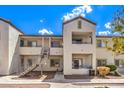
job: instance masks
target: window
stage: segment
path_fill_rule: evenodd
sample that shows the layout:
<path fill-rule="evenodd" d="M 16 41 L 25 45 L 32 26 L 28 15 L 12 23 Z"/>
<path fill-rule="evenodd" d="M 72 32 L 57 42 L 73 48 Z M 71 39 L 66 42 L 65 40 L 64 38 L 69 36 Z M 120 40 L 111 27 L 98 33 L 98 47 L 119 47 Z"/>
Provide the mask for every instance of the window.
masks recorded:
<path fill-rule="evenodd" d="M 59 41 L 55 41 L 51 42 L 51 47 L 60 47 L 61 46 Z"/>
<path fill-rule="evenodd" d="M 31 66 L 32 66 L 32 59 L 28 59 L 28 65 Z"/>
<path fill-rule="evenodd" d="M 20 40 L 20 47 L 24 47 L 24 40 Z"/>
<path fill-rule="evenodd" d="M 102 47 L 102 40 L 97 40 L 97 47 Z"/>
<path fill-rule="evenodd" d="M 82 20 L 78 21 L 78 29 L 81 29 L 82 22 L 80 21 Z"/>
<path fill-rule="evenodd" d="M 31 47 L 36 47 L 37 46 L 37 42 L 35 41 L 28 41 L 28 46 Z"/>
<path fill-rule="evenodd" d="M 96 41 L 97 45 L 97 47 L 107 47 L 108 41 L 106 40 L 100 40 L 100 39 Z"/>
<path fill-rule="evenodd" d="M 50 62 L 50 66 L 52 67 L 56 67 L 56 66 L 60 67 L 60 59 L 51 59 Z"/>
<path fill-rule="evenodd" d="M 105 59 L 98 59 L 97 62 L 97 66 L 106 66 L 107 62 L 107 60 Z"/>
<path fill-rule="evenodd" d="M 124 67 L 124 63 L 122 59 L 115 59 L 115 65 L 118 67 Z"/>

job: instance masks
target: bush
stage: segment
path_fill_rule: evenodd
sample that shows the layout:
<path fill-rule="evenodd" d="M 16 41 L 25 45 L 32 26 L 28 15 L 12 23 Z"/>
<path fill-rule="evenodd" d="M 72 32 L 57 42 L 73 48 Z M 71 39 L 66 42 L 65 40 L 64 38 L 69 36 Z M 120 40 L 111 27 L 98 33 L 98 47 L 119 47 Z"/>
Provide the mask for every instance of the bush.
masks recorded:
<path fill-rule="evenodd" d="M 110 73 L 112 71 L 116 71 L 117 67 L 114 65 L 109 65 L 105 66 L 110 68 Z"/>
<path fill-rule="evenodd" d="M 97 67 L 97 70 L 101 76 L 105 77 L 108 73 L 109 75 L 110 69 L 109 67 L 100 66 L 102 67 Z"/>
<path fill-rule="evenodd" d="M 114 75 L 117 76 L 121 76 L 119 72 L 115 71 L 114 70 Z"/>

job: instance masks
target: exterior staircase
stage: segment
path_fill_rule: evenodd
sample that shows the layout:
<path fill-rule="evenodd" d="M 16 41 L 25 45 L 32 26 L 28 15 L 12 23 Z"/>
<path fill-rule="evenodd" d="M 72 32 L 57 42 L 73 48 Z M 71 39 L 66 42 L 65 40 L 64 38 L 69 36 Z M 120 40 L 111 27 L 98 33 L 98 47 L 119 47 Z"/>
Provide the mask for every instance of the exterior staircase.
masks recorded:
<path fill-rule="evenodd" d="M 45 47 L 44 46 L 41 50 L 40 57 L 40 62 L 35 64 L 34 64 L 25 70 L 24 72 L 20 73 L 21 74 L 17 77 L 23 77 L 24 76 L 35 69 L 39 66 L 43 64 L 42 62 L 43 60 L 47 62 L 47 61 L 49 57 L 49 48 Z M 41 67 L 41 69 L 42 69 L 42 68 Z"/>

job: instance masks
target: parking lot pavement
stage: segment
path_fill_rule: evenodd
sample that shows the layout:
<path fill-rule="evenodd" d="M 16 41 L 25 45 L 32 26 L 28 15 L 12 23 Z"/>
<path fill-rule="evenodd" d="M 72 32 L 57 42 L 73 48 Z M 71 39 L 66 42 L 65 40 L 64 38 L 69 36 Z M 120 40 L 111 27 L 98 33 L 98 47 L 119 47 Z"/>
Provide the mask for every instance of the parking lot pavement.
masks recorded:
<path fill-rule="evenodd" d="M 52 83 L 51 86 L 51 88 L 124 88 L 124 84 L 94 84 L 96 83 L 92 84 L 80 84 L 66 83 Z"/>

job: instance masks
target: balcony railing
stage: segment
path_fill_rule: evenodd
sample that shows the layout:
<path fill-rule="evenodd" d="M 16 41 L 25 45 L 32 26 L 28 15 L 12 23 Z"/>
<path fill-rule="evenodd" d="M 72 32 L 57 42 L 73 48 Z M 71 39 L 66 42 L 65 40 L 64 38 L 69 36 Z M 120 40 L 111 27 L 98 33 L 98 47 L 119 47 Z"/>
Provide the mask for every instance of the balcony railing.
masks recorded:
<path fill-rule="evenodd" d="M 51 45 L 52 48 L 62 48 L 64 46 L 60 45 L 56 46 Z"/>
<path fill-rule="evenodd" d="M 74 66 L 72 66 L 72 69 L 80 69 L 84 68 L 88 69 L 92 69 L 92 65 L 83 66 L 85 65 L 80 65 L 76 67 Z"/>
<path fill-rule="evenodd" d="M 72 41 L 72 44 L 92 44 L 92 42 L 78 42 Z"/>
<path fill-rule="evenodd" d="M 31 46 L 27 45 L 24 45 L 19 47 L 42 47 L 42 45 Z"/>
<path fill-rule="evenodd" d="M 42 48 L 40 47 L 20 47 L 20 54 L 23 55 L 40 55 L 41 51 Z"/>

